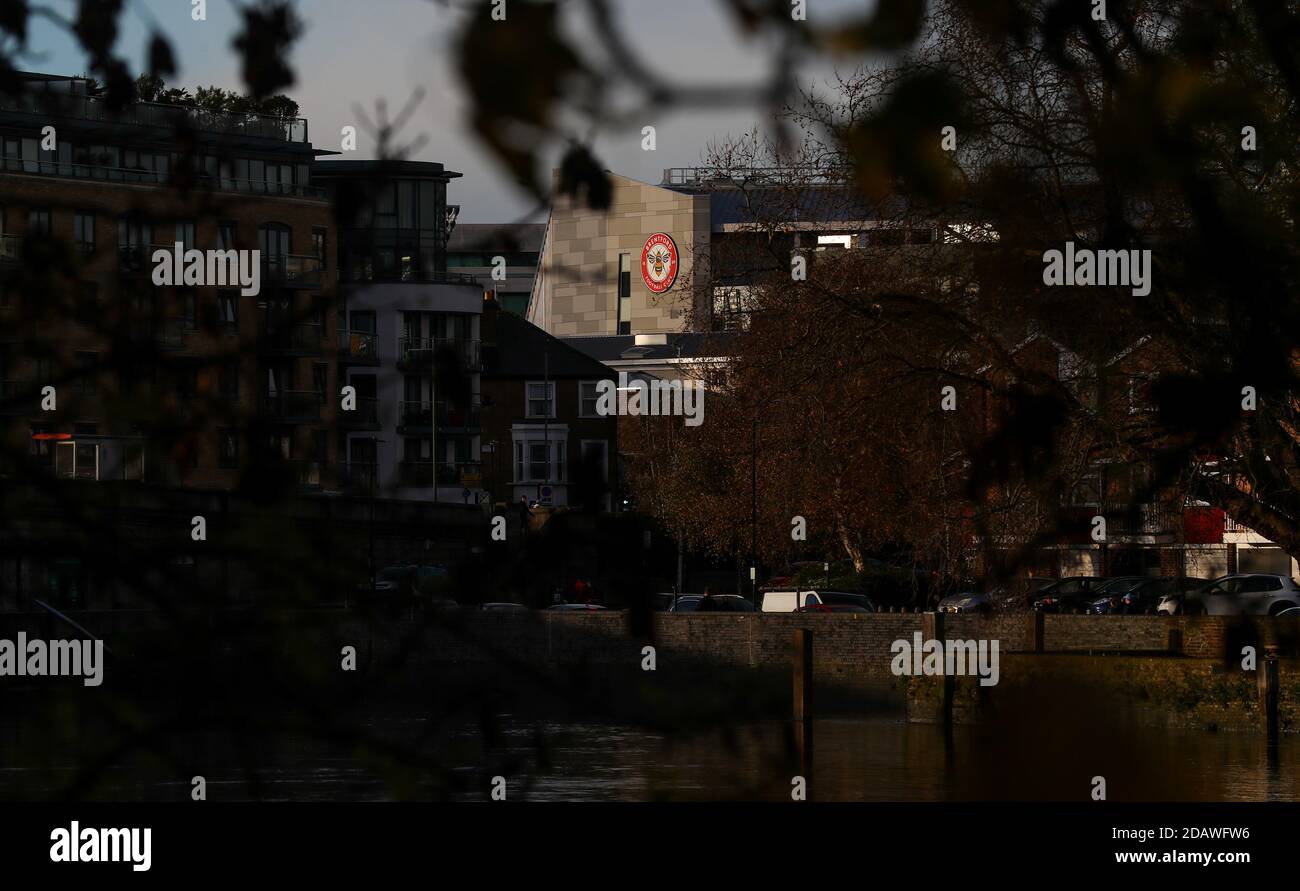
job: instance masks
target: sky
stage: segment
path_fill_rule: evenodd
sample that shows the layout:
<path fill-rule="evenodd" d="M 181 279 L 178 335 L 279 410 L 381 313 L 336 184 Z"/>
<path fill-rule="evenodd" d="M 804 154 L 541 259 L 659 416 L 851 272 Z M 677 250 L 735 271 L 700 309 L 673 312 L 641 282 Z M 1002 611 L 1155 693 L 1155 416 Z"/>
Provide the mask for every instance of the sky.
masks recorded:
<path fill-rule="evenodd" d="M 341 127 L 356 124 L 359 132 L 357 158 L 374 157 L 374 141 L 364 131 L 355 109 L 359 106 L 373 119 L 376 100 L 384 100 L 391 112 L 405 104 L 419 87 L 426 95 L 398 141 L 409 142 L 422 133 L 428 140 L 411 159 L 440 162 L 464 176 L 451 184 L 448 201 L 460 205 L 462 222 L 508 222 L 527 218 L 536 205 L 497 164 L 465 123 L 465 103 L 450 47 L 465 0 L 298 0 L 296 7 L 307 28 L 292 50 L 290 63 L 299 82 L 285 92 L 297 101 L 309 124 L 311 142 L 318 148 L 339 149 Z M 613 0 L 618 22 L 660 73 L 677 81 L 744 85 L 761 81 L 766 70 L 765 46 L 740 37 L 720 0 Z M 137 70 L 143 70 L 148 36 L 155 27 L 170 39 L 179 71 L 168 83 L 188 87 L 213 84 L 242 91 L 238 57 L 229 44 L 240 25 L 237 7 L 228 0 L 207 0 L 207 21 L 192 21 L 190 0 L 128 0 L 116 49 Z M 595 153 L 611 171 L 648 182 L 659 182 L 664 168 L 699 165 L 709 144 L 765 125 L 767 111 L 750 106 L 664 114 L 647 108 L 644 122 L 656 126 L 656 151 L 643 151 L 640 130 L 594 136 Z M 82 49 L 63 27 L 38 18 L 31 25 L 28 55 L 18 61 L 21 69 L 58 74 L 82 74 L 88 69 Z M 815 24 L 871 9 L 875 0 L 807 0 L 808 21 Z M 827 65 L 804 71 L 808 83 L 824 83 L 834 71 Z M 565 22 L 580 33 L 580 5 L 568 0 Z M 50 0 L 49 6 L 70 17 L 76 12 L 73 0 Z"/>

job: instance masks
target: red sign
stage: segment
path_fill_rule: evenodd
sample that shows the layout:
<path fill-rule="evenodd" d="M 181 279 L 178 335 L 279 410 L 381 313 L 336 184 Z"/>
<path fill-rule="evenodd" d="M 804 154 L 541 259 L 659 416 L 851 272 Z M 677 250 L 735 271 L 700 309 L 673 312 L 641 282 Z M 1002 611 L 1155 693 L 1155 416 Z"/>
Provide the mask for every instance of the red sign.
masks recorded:
<path fill-rule="evenodd" d="M 651 292 L 658 294 L 667 291 L 674 283 L 678 268 L 678 250 L 672 238 L 664 233 L 655 233 L 646 240 L 641 259 L 641 269 L 644 283 Z"/>

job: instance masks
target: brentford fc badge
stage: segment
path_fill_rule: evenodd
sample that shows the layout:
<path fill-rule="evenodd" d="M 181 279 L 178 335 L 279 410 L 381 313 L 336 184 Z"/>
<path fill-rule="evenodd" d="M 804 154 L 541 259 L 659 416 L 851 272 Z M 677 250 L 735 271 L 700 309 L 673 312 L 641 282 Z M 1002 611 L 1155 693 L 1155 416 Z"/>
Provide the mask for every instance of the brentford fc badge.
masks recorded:
<path fill-rule="evenodd" d="M 656 294 L 666 292 L 674 283 L 678 268 L 678 252 L 674 240 L 666 233 L 655 233 L 646 240 L 642 253 L 641 264 L 643 279 L 647 288 Z"/>

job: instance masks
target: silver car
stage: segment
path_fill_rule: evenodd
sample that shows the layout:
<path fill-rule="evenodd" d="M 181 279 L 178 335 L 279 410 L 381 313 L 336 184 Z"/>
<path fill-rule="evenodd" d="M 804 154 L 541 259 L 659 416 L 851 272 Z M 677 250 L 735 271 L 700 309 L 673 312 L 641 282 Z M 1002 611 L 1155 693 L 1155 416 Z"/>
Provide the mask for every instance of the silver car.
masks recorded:
<path fill-rule="evenodd" d="M 1157 611 L 1163 614 L 1179 613 L 1217 615 L 1275 615 L 1289 608 L 1300 606 L 1300 586 L 1289 576 L 1270 574 L 1234 574 L 1217 579 L 1202 587 L 1181 595 L 1169 594 L 1159 604 Z"/>

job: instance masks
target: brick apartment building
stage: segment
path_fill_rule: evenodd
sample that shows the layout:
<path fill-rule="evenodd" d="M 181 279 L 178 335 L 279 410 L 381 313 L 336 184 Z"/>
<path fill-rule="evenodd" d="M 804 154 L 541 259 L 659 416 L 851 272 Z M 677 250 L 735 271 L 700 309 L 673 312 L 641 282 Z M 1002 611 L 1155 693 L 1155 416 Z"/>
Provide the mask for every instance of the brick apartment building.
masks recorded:
<path fill-rule="evenodd" d="M 583 506 L 602 511 L 612 510 L 617 481 L 618 416 L 599 416 L 596 409 L 596 381 L 617 381 L 617 373 L 532 324 L 488 301 L 484 304 L 483 319 L 484 345 L 483 398 L 484 487 L 495 502 L 517 503 L 522 498 L 550 506 Z"/>
<path fill-rule="evenodd" d="M 305 120 L 142 103 L 111 112 L 86 79 L 31 75 L 26 95 L 0 101 L 0 408 L 9 464 L 20 454 L 61 478 L 142 480 L 209 489 L 235 488 L 250 469 L 310 488 L 323 486 L 337 455 L 332 429 L 338 388 L 332 278 L 336 241 L 326 193 L 311 183 L 313 151 Z M 154 285 L 154 250 L 260 251 L 260 292 L 244 295 L 238 283 Z M 45 387 L 54 387 L 54 408 L 46 399 Z"/>

